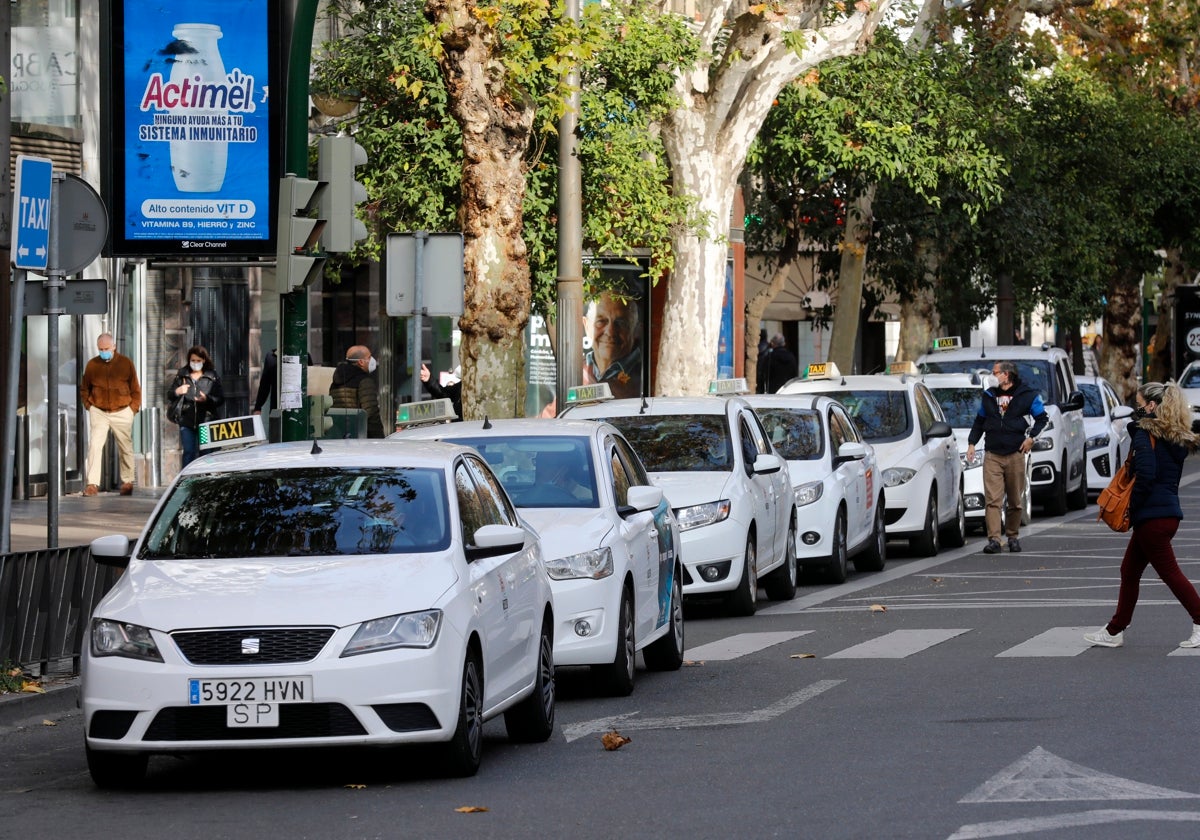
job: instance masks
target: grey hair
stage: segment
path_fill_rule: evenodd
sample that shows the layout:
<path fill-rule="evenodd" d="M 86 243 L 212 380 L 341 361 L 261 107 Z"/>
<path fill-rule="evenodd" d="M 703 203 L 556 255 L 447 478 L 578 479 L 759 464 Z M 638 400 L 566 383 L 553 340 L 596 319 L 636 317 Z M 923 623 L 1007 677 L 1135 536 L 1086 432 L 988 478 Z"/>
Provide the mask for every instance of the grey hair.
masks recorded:
<path fill-rule="evenodd" d="M 781 347 L 786 344 L 786 340 L 782 333 L 775 333 L 771 338 L 769 343 L 771 347 Z"/>

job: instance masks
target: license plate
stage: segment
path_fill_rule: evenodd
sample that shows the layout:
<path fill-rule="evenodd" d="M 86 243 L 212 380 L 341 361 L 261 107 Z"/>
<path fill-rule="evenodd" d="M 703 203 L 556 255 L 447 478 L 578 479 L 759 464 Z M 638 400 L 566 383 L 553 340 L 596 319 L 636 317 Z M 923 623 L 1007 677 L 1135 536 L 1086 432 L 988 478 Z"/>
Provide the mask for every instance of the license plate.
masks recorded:
<path fill-rule="evenodd" d="M 244 678 L 188 679 L 188 705 L 278 704 L 283 703 L 313 702 L 312 676 L 299 676 L 280 678 Z"/>
<path fill-rule="evenodd" d="M 280 722 L 280 704 L 262 703 L 237 703 L 226 706 L 227 712 L 227 727 L 231 728 L 252 727 L 278 727 Z"/>

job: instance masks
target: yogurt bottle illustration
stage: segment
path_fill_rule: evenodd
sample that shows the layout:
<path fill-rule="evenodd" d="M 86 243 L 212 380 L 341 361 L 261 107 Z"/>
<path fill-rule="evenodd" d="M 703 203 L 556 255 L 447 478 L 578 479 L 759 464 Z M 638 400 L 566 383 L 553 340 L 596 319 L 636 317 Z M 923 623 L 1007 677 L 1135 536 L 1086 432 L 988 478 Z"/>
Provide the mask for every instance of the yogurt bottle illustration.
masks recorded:
<path fill-rule="evenodd" d="M 230 112 L 213 92 L 222 89 L 226 81 L 226 73 L 218 46 L 222 33 L 219 25 L 199 23 L 177 23 L 173 29 L 176 51 L 170 74 L 170 83 L 192 93 L 177 107 L 169 109 L 169 113 L 180 116 L 189 127 L 189 134 L 204 135 L 204 128 L 221 126 Z M 176 188 L 183 192 L 213 192 L 221 189 L 226 173 L 228 147 L 225 139 L 170 140 L 170 162 Z"/>

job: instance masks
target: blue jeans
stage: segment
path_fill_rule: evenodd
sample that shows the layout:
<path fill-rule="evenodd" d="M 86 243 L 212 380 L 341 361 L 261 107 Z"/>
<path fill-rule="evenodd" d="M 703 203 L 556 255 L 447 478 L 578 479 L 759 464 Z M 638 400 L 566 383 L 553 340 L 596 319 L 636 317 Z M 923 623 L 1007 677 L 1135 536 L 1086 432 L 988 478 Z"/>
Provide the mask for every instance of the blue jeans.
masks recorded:
<path fill-rule="evenodd" d="M 180 438 L 182 449 L 182 453 L 181 466 L 186 466 L 192 461 L 199 457 L 199 441 L 198 430 L 184 426 L 180 426 Z"/>

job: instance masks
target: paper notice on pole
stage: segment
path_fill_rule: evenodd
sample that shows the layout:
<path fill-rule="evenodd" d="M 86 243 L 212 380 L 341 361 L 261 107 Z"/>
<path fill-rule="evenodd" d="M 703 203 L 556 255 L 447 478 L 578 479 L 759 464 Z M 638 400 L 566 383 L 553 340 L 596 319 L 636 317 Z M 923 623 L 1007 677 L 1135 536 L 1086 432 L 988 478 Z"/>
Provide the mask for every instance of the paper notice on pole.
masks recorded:
<path fill-rule="evenodd" d="M 302 408 L 302 369 L 299 356 L 293 355 L 282 355 L 281 360 L 281 379 L 280 406 L 282 410 L 297 409 Z"/>

